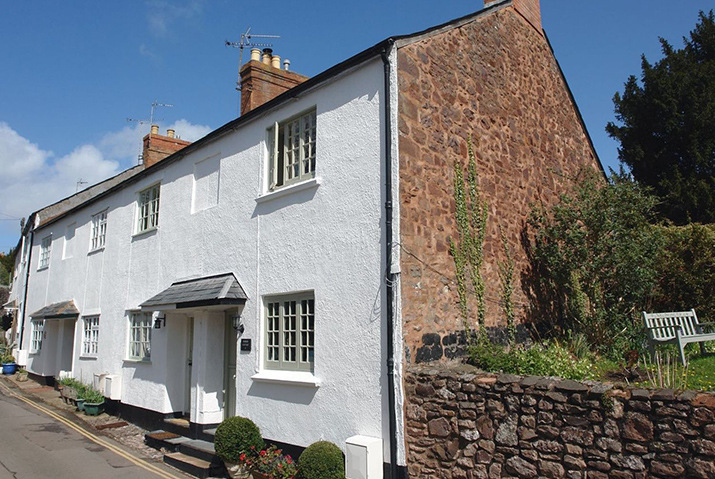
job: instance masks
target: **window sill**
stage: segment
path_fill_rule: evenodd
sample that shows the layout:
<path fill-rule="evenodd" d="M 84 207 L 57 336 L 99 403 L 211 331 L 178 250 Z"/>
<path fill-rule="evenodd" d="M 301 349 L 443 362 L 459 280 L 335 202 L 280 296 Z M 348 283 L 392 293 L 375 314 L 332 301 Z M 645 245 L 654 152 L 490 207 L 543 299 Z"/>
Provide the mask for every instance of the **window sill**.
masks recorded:
<path fill-rule="evenodd" d="M 154 232 L 158 231 L 159 227 L 155 227 L 149 228 L 148 229 L 137 232 L 132 235 L 132 239 L 139 238 Z"/>
<path fill-rule="evenodd" d="M 151 359 L 149 358 L 145 359 L 135 358 L 126 358 L 122 361 L 125 363 L 144 364 L 151 364 Z"/>
<path fill-rule="evenodd" d="M 320 387 L 320 380 L 311 373 L 307 372 L 270 370 L 264 370 L 250 377 L 253 381 L 266 383 L 281 384 L 296 386 L 317 388 Z"/>
<path fill-rule="evenodd" d="M 96 253 L 98 253 L 104 251 L 105 247 L 103 246 L 89 251 L 88 254 L 88 255 L 92 255 Z"/>
<path fill-rule="evenodd" d="M 321 183 L 321 179 L 319 177 L 315 177 L 303 182 L 298 183 L 283 187 L 266 193 L 260 196 L 255 199 L 256 203 L 260 204 L 295 193 L 318 187 Z"/>
<path fill-rule="evenodd" d="M 84 355 L 80 355 L 82 356 L 79 356 L 79 360 L 97 360 L 97 356 Z"/>
<path fill-rule="evenodd" d="M 41 271 L 46 270 L 49 268 L 49 265 L 44 266 L 38 267 L 37 271 Z"/>

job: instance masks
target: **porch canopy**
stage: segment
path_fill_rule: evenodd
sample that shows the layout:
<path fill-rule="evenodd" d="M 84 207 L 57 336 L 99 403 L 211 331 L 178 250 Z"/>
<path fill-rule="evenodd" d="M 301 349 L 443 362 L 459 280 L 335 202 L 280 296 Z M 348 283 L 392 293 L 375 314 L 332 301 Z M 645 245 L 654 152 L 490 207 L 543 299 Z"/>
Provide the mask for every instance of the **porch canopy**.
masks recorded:
<path fill-rule="evenodd" d="M 243 288 L 232 273 L 223 274 L 176 282 L 166 289 L 140 305 L 142 311 L 155 311 L 196 308 L 229 306 L 233 306 L 245 304 L 247 297 Z"/>
<path fill-rule="evenodd" d="M 73 300 L 50 304 L 29 315 L 34 319 L 45 319 L 49 320 L 54 319 L 68 319 L 77 318 L 80 312 L 75 305 Z"/>

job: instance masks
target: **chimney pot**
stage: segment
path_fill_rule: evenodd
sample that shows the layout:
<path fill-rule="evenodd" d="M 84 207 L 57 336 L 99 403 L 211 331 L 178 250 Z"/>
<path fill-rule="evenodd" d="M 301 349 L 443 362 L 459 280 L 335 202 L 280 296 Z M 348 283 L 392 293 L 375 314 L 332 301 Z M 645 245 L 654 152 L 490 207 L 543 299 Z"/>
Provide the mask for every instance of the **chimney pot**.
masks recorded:
<path fill-rule="evenodd" d="M 280 56 L 274 55 L 273 54 L 271 61 L 271 66 L 275 68 L 280 69 L 281 65 L 281 60 Z"/>
<path fill-rule="evenodd" d="M 272 49 L 268 48 L 264 48 L 263 51 L 263 63 L 267 65 L 271 64 L 272 53 Z"/>
<path fill-rule="evenodd" d="M 150 130 L 152 135 L 157 135 L 159 131 L 159 126 L 157 125 L 151 125 L 151 130 Z"/>
<path fill-rule="evenodd" d="M 174 138 L 175 136 L 175 130 L 173 129 L 167 129 L 167 136 L 170 138 Z"/>
<path fill-rule="evenodd" d="M 285 59 L 284 58 L 283 63 L 284 70 L 288 71 L 290 66 L 290 61 L 289 59 Z"/>
<path fill-rule="evenodd" d="M 250 60 L 253 61 L 260 61 L 261 59 L 261 53 L 260 49 L 256 48 L 252 48 L 254 49 L 251 49 L 251 55 Z"/>

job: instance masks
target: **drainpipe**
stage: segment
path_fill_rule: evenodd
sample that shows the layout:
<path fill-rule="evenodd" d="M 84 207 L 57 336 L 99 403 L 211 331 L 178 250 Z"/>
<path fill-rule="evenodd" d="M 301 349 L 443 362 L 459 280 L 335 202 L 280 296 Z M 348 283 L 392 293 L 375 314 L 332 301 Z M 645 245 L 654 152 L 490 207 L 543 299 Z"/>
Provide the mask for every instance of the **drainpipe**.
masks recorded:
<path fill-rule="evenodd" d="M 25 289 L 23 297 L 23 307 L 21 327 L 20 334 L 20 340 L 18 345 L 18 349 L 22 349 L 25 325 L 25 321 L 27 306 L 27 299 L 29 287 L 29 283 L 31 263 L 32 245 L 33 240 L 35 231 L 31 230 L 29 236 L 28 252 L 28 256 L 26 264 L 26 272 Z"/>
<path fill-rule="evenodd" d="M 387 356 L 389 426 L 390 444 L 390 479 L 397 479 L 398 468 L 397 459 L 397 421 L 395 407 L 395 374 L 394 331 L 394 307 L 393 303 L 395 298 L 393 286 L 395 276 L 392 272 L 392 250 L 393 246 L 392 223 L 393 214 L 392 195 L 392 148 L 391 137 L 392 131 L 391 127 L 390 68 L 389 53 L 395 41 L 389 38 L 388 44 L 381 52 L 384 68 L 385 114 L 385 149 L 386 153 L 385 166 L 385 183 L 386 199 L 385 203 L 386 249 L 386 258 L 385 281 L 386 286 Z"/>

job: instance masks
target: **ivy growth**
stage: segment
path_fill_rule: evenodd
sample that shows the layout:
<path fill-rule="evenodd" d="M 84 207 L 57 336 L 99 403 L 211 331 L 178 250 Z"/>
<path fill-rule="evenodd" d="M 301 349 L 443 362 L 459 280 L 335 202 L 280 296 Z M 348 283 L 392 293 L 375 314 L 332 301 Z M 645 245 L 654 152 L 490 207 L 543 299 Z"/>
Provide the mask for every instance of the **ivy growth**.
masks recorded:
<path fill-rule="evenodd" d="M 460 311 L 462 321 L 469 343 L 473 341 L 469 319 L 468 284 L 470 283 L 475 295 L 477 309 L 478 331 L 478 338 L 480 342 L 485 336 L 485 282 L 481 272 L 484 259 L 484 244 L 486 233 L 486 225 L 488 214 L 487 203 L 481 198 L 478 187 L 478 177 L 474 152 L 471 137 L 468 137 L 468 162 L 466 179 L 460 162 L 456 160 L 454 168 L 455 214 L 458 237 L 457 241 L 449 237 L 450 252 L 454 260 Z"/>

